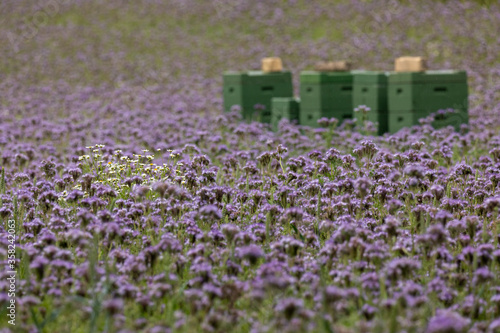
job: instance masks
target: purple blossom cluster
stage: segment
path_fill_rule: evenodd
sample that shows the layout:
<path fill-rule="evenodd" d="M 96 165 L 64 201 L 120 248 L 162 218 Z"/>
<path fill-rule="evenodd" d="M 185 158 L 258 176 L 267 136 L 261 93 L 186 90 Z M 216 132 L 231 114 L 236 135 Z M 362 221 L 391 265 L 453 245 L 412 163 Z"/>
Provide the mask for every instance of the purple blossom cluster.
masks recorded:
<path fill-rule="evenodd" d="M 451 6 L 431 1 L 414 2 L 380 1 L 318 1 L 307 6 L 292 0 L 284 8 L 281 1 L 226 1 L 204 2 L 185 0 L 165 4 L 159 1 L 137 1 L 152 7 L 124 6 L 122 2 L 62 4 L 31 39 L 23 37 L 24 25 L 0 34 L 16 34 L 19 52 L 0 60 L 6 69 L 0 84 L 0 243 L 0 315 L 7 305 L 7 220 L 17 221 L 17 326 L 0 332 L 186 332 L 500 332 L 500 231 L 498 214 L 500 207 L 499 63 L 497 58 L 500 6 L 494 5 L 487 9 L 467 0 Z M 336 52 L 365 66 L 384 68 L 392 65 L 383 49 L 426 53 L 432 66 L 467 69 L 471 80 L 471 122 L 458 133 L 451 128 L 434 130 L 427 121 L 392 135 L 376 136 L 348 121 L 321 118 L 322 128 L 314 129 L 282 122 L 276 134 L 266 124 L 241 122 L 238 112 L 221 113 L 220 73 L 228 67 L 254 66 L 265 53 L 290 54 L 290 68 L 296 72 L 318 59 L 330 57 L 332 42 L 309 34 L 306 41 L 294 37 L 307 23 L 326 22 L 347 34 L 336 46 Z M 149 16 L 151 28 L 176 37 L 170 52 L 126 25 Z M 156 56 L 144 39 L 172 57 L 190 54 L 185 60 L 165 59 L 166 66 L 147 76 Z M 221 43 L 220 39 L 246 21 L 256 36 L 237 36 Z M 158 12 L 180 22 L 198 20 L 191 33 L 158 19 Z M 29 18 L 44 9 L 20 2 L 12 16 Z M 65 42 L 72 46 L 72 33 L 83 46 L 75 51 L 60 49 Z M 119 10 L 129 21 L 111 21 L 104 14 Z M 108 28 L 108 34 L 91 35 L 85 24 Z M 283 25 L 282 40 L 274 41 L 274 27 Z M 29 72 L 15 64 L 30 61 Z M 134 47 L 144 51 L 139 58 L 134 58 Z M 96 45 L 111 45 L 96 53 Z M 90 13 L 77 19 L 79 9 Z"/>

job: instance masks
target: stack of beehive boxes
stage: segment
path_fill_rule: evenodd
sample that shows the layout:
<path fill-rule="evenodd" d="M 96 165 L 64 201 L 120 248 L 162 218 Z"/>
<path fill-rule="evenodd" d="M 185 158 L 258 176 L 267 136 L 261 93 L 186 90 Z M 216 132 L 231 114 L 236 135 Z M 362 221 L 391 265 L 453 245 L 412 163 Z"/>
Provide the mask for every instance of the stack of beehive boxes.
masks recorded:
<path fill-rule="evenodd" d="M 468 124 L 468 91 L 467 76 L 465 71 L 443 70 L 438 71 L 399 72 L 391 73 L 388 79 L 388 108 L 389 112 L 388 121 L 388 128 L 389 132 L 393 133 L 404 127 L 408 127 L 417 124 L 419 119 L 424 118 L 439 110 L 454 109 L 455 113 L 437 113 L 432 124 L 434 128 L 440 128 L 451 125 L 458 131 L 461 124 Z"/>
<path fill-rule="evenodd" d="M 439 110 L 454 109 L 454 113 L 439 112 L 432 123 L 434 129 L 450 125 L 454 126 L 456 130 L 460 130 L 460 124 L 468 124 L 468 89 L 466 72 L 449 70 L 433 71 L 426 70 L 425 61 L 422 57 L 402 57 L 395 60 L 395 68 L 394 72 L 351 71 L 349 62 L 326 62 L 318 64 L 314 71 L 304 71 L 300 73 L 300 98 L 293 98 L 292 76 L 290 72 L 282 70 L 281 60 L 277 58 L 263 58 L 261 71 L 239 72 L 225 72 L 224 77 L 224 104 L 227 112 L 234 105 L 240 105 L 244 119 L 269 122 L 275 131 L 281 119 L 285 118 L 306 126 L 317 127 L 319 118 L 336 118 L 341 122 L 347 119 L 356 118 L 359 125 L 365 119 L 378 124 L 378 133 L 383 134 L 387 132 L 394 133 L 404 127 L 408 127 L 418 124 L 419 119 L 424 118 Z M 361 105 L 367 106 L 371 110 L 365 114 L 353 112 L 354 108 Z"/>
<path fill-rule="evenodd" d="M 280 58 L 264 58 L 262 61 L 262 70 L 258 71 L 236 72 L 225 72 L 223 76 L 223 82 L 224 86 L 223 90 L 224 104 L 224 108 L 226 112 L 230 111 L 233 106 L 237 105 L 241 109 L 242 115 L 245 120 L 254 120 L 266 123 L 270 123 L 271 119 L 271 99 L 274 97 L 293 97 L 293 91 L 292 76 L 291 72 L 283 70 Z"/>
<path fill-rule="evenodd" d="M 313 127 L 318 127 L 317 120 L 324 117 L 329 118 L 336 118 L 340 121 L 352 118 L 353 108 L 352 91 L 353 93 L 353 73 L 349 71 L 342 72 L 332 71 L 303 71 L 300 75 L 300 95 L 301 101 L 300 124 Z"/>

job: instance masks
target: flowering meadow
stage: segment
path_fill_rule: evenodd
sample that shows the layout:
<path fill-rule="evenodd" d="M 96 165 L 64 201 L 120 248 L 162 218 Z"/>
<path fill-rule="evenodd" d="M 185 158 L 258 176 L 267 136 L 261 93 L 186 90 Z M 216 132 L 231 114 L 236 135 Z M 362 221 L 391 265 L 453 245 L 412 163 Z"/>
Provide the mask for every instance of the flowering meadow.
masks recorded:
<path fill-rule="evenodd" d="M 500 34 L 500 4 L 485 6 L 470 1 L 404 1 L 378 0 L 326 1 L 278 0 L 62 1 L 38 2 L 23 0 L 2 2 L 0 76 L 0 332 L 256 332 L 406 332 L 423 333 L 500 332 Z M 320 60 L 349 59 L 358 69 L 391 70 L 395 56 L 425 55 L 431 68 L 468 70 L 470 123 L 456 133 L 451 127 L 434 131 L 428 119 L 392 135 L 376 136 L 376 124 L 320 119 L 321 128 L 314 129 L 283 122 L 275 133 L 266 124 L 241 122 L 239 114 L 222 112 L 222 71 L 258 68 L 262 57 L 278 54 L 293 73 L 297 93 L 298 73 Z M 14 255 L 16 273 L 15 297 L 9 296 L 8 261 Z M 9 251 L 8 220 L 15 224 L 15 254 Z M 8 304 L 15 298 L 15 324 L 10 323 Z"/>

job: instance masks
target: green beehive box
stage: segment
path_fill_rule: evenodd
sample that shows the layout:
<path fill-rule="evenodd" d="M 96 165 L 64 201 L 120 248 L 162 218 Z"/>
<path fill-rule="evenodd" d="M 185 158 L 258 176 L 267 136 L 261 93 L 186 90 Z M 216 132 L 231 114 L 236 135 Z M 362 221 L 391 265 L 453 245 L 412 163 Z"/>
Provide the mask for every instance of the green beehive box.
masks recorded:
<path fill-rule="evenodd" d="M 308 71 L 303 71 L 300 75 L 300 93 L 301 101 L 300 124 L 313 127 L 318 127 L 317 120 L 323 117 L 331 118 L 334 117 L 341 121 L 345 119 L 352 118 L 353 110 L 352 98 L 353 84 L 353 72 L 330 72 Z"/>
<path fill-rule="evenodd" d="M 353 112 L 342 112 L 334 110 L 328 109 L 308 109 L 310 110 L 305 109 L 301 99 L 301 105 L 300 110 L 299 121 L 300 125 L 308 126 L 315 128 L 319 127 L 318 120 L 322 118 L 334 118 L 338 119 L 340 123 L 347 119 L 352 119 Z"/>
<path fill-rule="evenodd" d="M 365 72 L 359 72 L 354 74 L 353 82 L 353 107 L 355 108 L 361 105 L 365 105 L 371 109 L 366 115 L 366 119 L 374 123 L 378 121 L 378 134 L 385 134 L 388 130 L 388 105 L 387 90 L 389 73 L 385 72 L 373 72 L 367 71 Z M 354 115 L 357 120 L 357 124 L 362 125 L 363 115 L 361 112 L 354 112 Z"/>
<path fill-rule="evenodd" d="M 392 72 L 388 78 L 388 98 L 389 120 L 389 131 L 393 133 L 404 127 L 403 123 L 410 122 L 409 126 L 418 124 L 418 119 L 423 118 L 439 110 L 448 109 L 453 109 L 457 112 L 452 115 L 447 115 L 443 119 L 434 121 L 432 124 L 435 128 L 438 128 L 452 124 L 458 131 L 461 123 L 468 124 L 468 93 L 467 76 L 465 71 L 441 70 L 443 71 L 409 72 L 402 72 L 400 73 Z M 404 117 L 405 121 L 398 121 L 396 120 Z"/>
<path fill-rule="evenodd" d="M 283 119 L 287 119 L 292 122 L 292 121 L 299 122 L 300 106 L 300 98 L 276 97 L 272 99 L 271 114 L 271 126 L 273 130 L 277 132 L 279 123 Z"/>
<path fill-rule="evenodd" d="M 399 113 L 389 114 L 388 121 L 388 127 L 390 133 L 394 133 L 405 127 L 411 127 L 415 125 L 419 125 L 419 119 L 426 118 L 430 114 L 425 114 L 413 112 L 411 113 Z M 456 111 L 458 112 L 441 114 L 439 113 L 435 114 L 435 120 L 431 124 L 433 128 L 437 129 L 449 126 L 453 126 L 456 131 L 459 131 L 462 124 L 468 124 L 468 115 L 467 113 Z"/>
<path fill-rule="evenodd" d="M 435 119 L 432 123 L 433 128 L 437 129 L 449 126 L 452 126 L 458 133 L 462 124 L 468 124 L 469 120 L 468 112 L 457 110 L 453 113 L 448 113 L 441 115 L 439 113 L 433 118 Z"/>
<path fill-rule="evenodd" d="M 229 112 L 233 106 L 240 106 L 244 120 L 257 120 L 266 123 L 271 123 L 271 99 L 274 97 L 293 97 L 292 73 L 288 71 L 275 72 L 249 71 L 247 72 L 225 72 L 223 76 L 223 88 L 224 108 L 226 112 Z M 264 106 L 265 110 L 256 110 L 255 106 L 259 104 Z"/>
<path fill-rule="evenodd" d="M 407 113 L 402 112 L 398 113 L 396 112 L 394 113 L 389 113 L 387 118 L 388 126 L 388 131 L 391 133 L 395 133 L 401 129 L 405 127 L 411 127 L 415 125 L 419 125 L 419 118 L 425 118 L 425 115 L 419 114 L 415 112 L 405 112 Z"/>

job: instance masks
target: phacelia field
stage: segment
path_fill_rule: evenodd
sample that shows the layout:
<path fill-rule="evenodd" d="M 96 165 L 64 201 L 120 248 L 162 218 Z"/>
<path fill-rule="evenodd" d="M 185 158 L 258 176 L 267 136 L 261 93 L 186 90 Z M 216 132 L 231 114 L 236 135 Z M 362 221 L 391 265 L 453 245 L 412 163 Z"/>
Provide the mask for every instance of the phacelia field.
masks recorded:
<path fill-rule="evenodd" d="M 236 1 L 60 1 L 36 2 L 22 1 L 1 3 L 0 98 L 0 333 L 11 332 L 399 332 L 432 333 L 500 332 L 500 36 L 500 5 L 461 1 Z M 425 55 L 430 68 L 468 71 L 470 123 L 457 132 L 452 128 L 432 129 L 429 119 L 391 135 L 378 136 L 375 124 L 322 118 L 318 129 L 281 122 L 276 133 L 267 124 L 242 122 L 238 112 L 222 112 L 222 71 L 258 69 L 261 57 L 277 55 L 293 73 L 297 91 L 298 73 L 320 60 L 347 59 L 360 69 L 391 70 L 395 56 Z M 8 307 L 15 300 L 14 326 Z M 15 297 L 12 293 L 11 271 L 15 271 Z"/>

